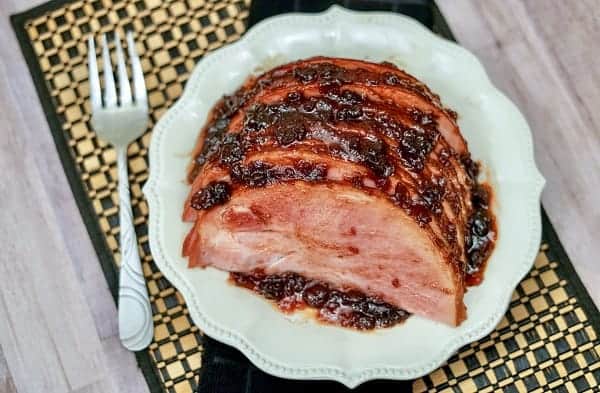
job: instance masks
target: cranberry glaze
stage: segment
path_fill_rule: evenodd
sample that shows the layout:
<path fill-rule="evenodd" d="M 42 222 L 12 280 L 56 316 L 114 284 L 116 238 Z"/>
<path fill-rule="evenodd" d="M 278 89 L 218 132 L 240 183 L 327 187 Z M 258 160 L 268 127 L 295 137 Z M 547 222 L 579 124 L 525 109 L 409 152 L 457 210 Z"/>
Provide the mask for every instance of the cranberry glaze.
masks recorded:
<path fill-rule="evenodd" d="M 255 272 L 251 274 L 231 273 L 230 277 L 235 284 L 252 290 L 277 303 L 281 310 L 288 312 L 309 307 L 316 309 L 318 319 L 325 322 L 362 330 L 390 327 L 403 321 L 409 316 L 407 312 L 375 298 L 366 296 L 356 291 L 341 291 L 333 289 L 326 284 L 315 280 L 308 280 L 301 276 L 293 273 L 278 275 L 266 275 L 261 272 Z"/>

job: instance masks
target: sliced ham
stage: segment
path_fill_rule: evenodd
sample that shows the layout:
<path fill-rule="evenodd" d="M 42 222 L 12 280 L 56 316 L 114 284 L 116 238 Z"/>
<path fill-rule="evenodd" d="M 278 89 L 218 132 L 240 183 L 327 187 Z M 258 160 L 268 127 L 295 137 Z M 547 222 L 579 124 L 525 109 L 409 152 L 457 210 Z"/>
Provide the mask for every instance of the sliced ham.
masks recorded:
<path fill-rule="evenodd" d="M 239 90 L 216 104 L 199 135 L 188 174 L 190 193 L 184 205 L 183 219 L 194 224 L 183 244 L 183 255 L 189 258 L 190 268 L 212 267 L 238 274 L 259 274 L 266 277 L 291 274 L 321 282 L 335 290 L 357 292 L 401 310 L 455 326 L 467 316 L 463 300 L 467 270 L 473 271 L 473 257 L 481 263 L 491 250 L 492 226 L 478 210 L 483 205 L 476 180 L 476 167 L 470 160 L 467 145 L 459 130 L 454 112 L 443 107 L 438 97 L 418 80 L 388 63 L 378 64 L 356 60 L 317 57 L 280 66 L 260 76 L 249 78 Z"/>
<path fill-rule="evenodd" d="M 207 211 L 190 234 L 194 238 L 187 242 L 184 255 L 193 257 L 191 267 L 212 266 L 222 270 L 238 272 L 249 272 L 260 269 L 269 274 L 292 272 L 323 281 L 342 289 L 356 289 L 412 312 L 453 325 L 457 324 L 464 318 L 463 285 L 454 265 L 447 262 L 445 252 L 435 247 L 426 233 L 409 217 L 385 198 L 368 195 L 351 187 L 328 184 L 313 185 L 303 182 L 289 182 L 258 189 L 247 189 L 234 194 L 228 203 Z"/>

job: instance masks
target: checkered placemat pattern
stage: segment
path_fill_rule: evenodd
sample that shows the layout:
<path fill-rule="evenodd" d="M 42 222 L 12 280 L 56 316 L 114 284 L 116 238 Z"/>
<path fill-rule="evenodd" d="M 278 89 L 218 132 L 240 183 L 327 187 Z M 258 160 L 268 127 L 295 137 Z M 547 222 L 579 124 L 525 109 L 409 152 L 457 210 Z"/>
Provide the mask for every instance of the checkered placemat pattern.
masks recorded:
<path fill-rule="evenodd" d="M 116 289 L 116 268 L 119 262 L 118 236 L 117 175 L 115 151 L 97 138 L 91 130 L 86 55 L 86 37 L 106 33 L 134 31 L 148 90 L 151 120 L 147 133 L 131 145 L 128 151 L 132 202 L 140 250 L 154 314 L 155 337 L 147 352 L 138 354 L 138 359 L 147 365 L 146 375 L 152 390 L 181 393 L 191 392 L 196 388 L 202 355 L 201 333 L 191 320 L 184 299 L 154 265 L 148 244 L 147 229 L 148 207 L 140 189 L 148 176 L 148 149 L 152 126 L 179 97 L 194 65 L 206 53 L 236 40 L 244 33 L 250 0 L 134 0 L 57 0 L 12 18 L 13 23 L 34 79 L 68 177 L 114 293 Z M 600 347 L 597 311 L 589 299 L 552 231 L 550 224 L 545 221 L 545 238 L 533 270 L 514 293 L 510 309 L 496 330 L 486 338 L 465 347 L 441 368 L 413 384 L 414 392 L 513 392 L 534 391 L 579 392 L 596 391 L 600 381 Z"/>
<path fill-rule="evenodd" d="M 587 312 L 579 302 L 573 284 L 566 273 L 559 268 L 560 261 L 547 243 L 543 243 L 532 270 L 513 294 L 509 310 L 494 332 L 479 341 L 464 347 L 441 368 L 413 383 L 414 392 L 548 392 L 596 392 L 600 383 L 600 347 L 597 324 L 591 324 Z"/>

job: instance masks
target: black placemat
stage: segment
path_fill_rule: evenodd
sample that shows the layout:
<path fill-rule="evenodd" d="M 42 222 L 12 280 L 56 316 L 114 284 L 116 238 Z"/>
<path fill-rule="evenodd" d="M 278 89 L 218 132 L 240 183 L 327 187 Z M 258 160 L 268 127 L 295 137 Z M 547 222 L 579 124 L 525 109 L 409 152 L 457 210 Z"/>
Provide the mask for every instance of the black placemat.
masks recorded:
<path fill-rule="evenodd" d="M 112 293 L 116 297 L 116 273 L 119 257 L 117 239 L 119 233 L 116 188 L 116 166 L 114 150 L 96 138 L 89 125 L 90 113 L 87 87 L 86 38 L 90 34 L 97 36 L 102 32 L 134 30 L 149 92 L 152 126 L 180 95 L 194 64 L 207 52 L 237 40 L 244 31 L 250 3 L 246 0 L 167 0 L 57 0 L 12 17 L 12 22 L 37 90 L 70 185 L 97 252 Z M 592 391 L 600 381 L 599 314 L 574 271 L 545 215 L 543 242 L 534 268 L 516 290 L 506 316 L 493 333 L 479 341 L 464 347 L 441 368 L 413 382 L 413 392 L 433 391 L 486 392 L 498 390 L 511 391 Z M 136 354 L 152 392 L 192 392 L 198 387 L 198 372 L 201 368 L 203 338 L 197 327 L 193 325 L 183 298 L 158 271 L 149 252 L 146 224 L 148 209 L 140 189 L 147 177 L 147 150 L 151 134 L 150 130 L 129 148 L 130 183 L 137 234 L 154 315 L 155 337 L 148 350 Z M 431 17 L 433 30 L 449 37 L 449 31 L 435 7 Z"/>

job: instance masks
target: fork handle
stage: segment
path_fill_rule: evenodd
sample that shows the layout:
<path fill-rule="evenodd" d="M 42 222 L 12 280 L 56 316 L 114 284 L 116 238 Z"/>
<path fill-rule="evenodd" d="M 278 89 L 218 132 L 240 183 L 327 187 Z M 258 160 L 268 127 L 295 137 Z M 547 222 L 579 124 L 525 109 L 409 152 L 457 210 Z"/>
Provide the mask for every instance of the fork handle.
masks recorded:
<path fill-rule="evenodd" d="M 119 279 L 119 294 L 118 305 L 119 333 L 122 344 L 131 351 L 138 351 L 148 346 L 153 336 L 153 325 L 151 308 L 139 254 L 137 240 L 133 220 L 129 188 L 128 172 L 127 147 L 119 147 L 117 153 L 120 232 L 121 263 Z"/>

